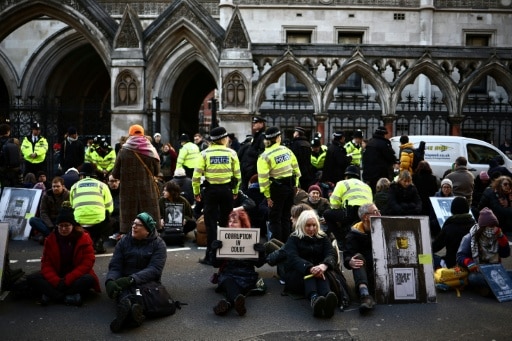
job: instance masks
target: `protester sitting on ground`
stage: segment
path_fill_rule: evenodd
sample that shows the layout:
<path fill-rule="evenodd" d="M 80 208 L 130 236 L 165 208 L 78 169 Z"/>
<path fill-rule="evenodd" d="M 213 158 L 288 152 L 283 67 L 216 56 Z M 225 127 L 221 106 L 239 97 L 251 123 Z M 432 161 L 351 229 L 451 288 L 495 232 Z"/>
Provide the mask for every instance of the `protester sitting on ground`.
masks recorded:
<path fill-rule="evenodd" d="M 460 196 L 454 198 L 451 204 L 451 211 L 452 215 L 444 222 L 443 227 L 435 239 L 432 244 L 432 251 L 434 254 L 434 268 L 436 269 L 442 266 L 442 261 L 444 261 L 445 267 L 450 268 L 456 266 L 456 256 L 461 240 L 470 230 L 476 223 L 471 213 L 469 213 L 469 206 L 465 198 Z M 445 255 L 442 257 L 435 254 L 444 248 L 446 248 Z"/>
<path fill-rule="evenodd" d="M 400 174 L 397 182 L 390 183 L 388 207 L 385 212 L 382 213 L 385 215 L 396 215 L 400 216 L 411 215 L 421 215 L 422 203 L 416 188 L 412 183 L 412 177 L 408 171 L 404 170 Z"/>
<path fill-rule="evenodd" d="M 41 305 L 46 305 L 53 301 L 78 306 L 82 305 L 82 299 L 85 294 L 92 289 L 99 293 L 100 289 L 99 280 L 93 269 L 95 258 L 92 240 L 87 232 L 75 221 L 72 209 L 67 201 L 61 209 L 55 221 L 56 228 L 46 239 L 41 260 L 41 270 L 27 276 L 27 283 L 41 296 L 40 301 Z"/>
<path fill-rule="evenodd" d="M 183 232 L 185 235 L 192 231 L 196 228 L 196 221 L 193 215 L 192 209 L 187 199 L 180 195 L 180 187 L 175 183 L 171 181 L 167 181 L 164 186 L 163 195 L 159 200 L 160 216 L 162 217 L 160 222 L 160 226 L 159 230 L 165 230 L 165 220 L 169 221 L 173 219 L 164 219 L 164 217 L 167 217 L 169 213 L 167 207 L 177 205 L 175 204 L 182 205 L 183 209 L 182 215 L 183 221 L 182 220 Z"/>
<path fill-rule="evenodd" d="M 483 296 L 489 296 L 491 292 L 488 284 L 480 270 L 479 266 L 482 264 L 494 264 L 501 263 L 501 259 L 510 256 L 510 246 L 507 238 L 499 226 L 497 218 L 489 208 L 485 207 L 481 211 L 478 219 L 478 223 L 473 226 L 468 234 L 464 235 L 456 255 L 457 264 L 466 267 L 470 273 L 468 279 L 469 287 L 475 290 Z"/>
<path fill-rule="evenodd" d="M 346 250 L 343 254 L 345 267 L 352 270 L 354 279 L 356 292 L 360 300 L 360 304 L 359 309 L 360 313 L 365 313 L 374 309 L 375 303 L 373 296 L 375 293 L 375 289 L 374 285 L 375 281 L 371 232 L 371 223 L 370 218 L 373 216 L 381 216 L 376 204 L 370 203 L 361 206 L 358 210 L 358 215 L 361 221 L 353 225 L 346 237 Z"/>
<path fill-rule="evenodd" d="M 478 207 L 489 207 L 496 216 L 506 234 L 507 233 L 512 231 L 512 179 L 507 176 L 500 176 L 493 181 L 490 189 L 485 189 Z"/>
<path fill-rule="evenodd" d="M 37 181 L 34 173 L 27 173 L 24 178 L 22 183 L 22 187 L 27 188 L 33 188 Z"/>
<path fill-rule="evenodd" d="M 320 224 L 316 213 L 312 210 L 303 211 L 297 220 L 294 232 L 290 236 L 285 245 L 288 267 L 286 272 L 283 276 L 285 281 L 285 290 L 294 293 L 304 295 L 310 302 L 315 317 L 322 317 L 331 318 L 334 314 L 335 309 L 338 304 L 337 296 L 331 291 L 328 279 L 323 274 L 330 269 L 334 269 L 336 265 L 336 259 L 335 252 L 328 237 L 320 228 Z"/>
<path fill-rule="evenodd" d="M 476 208 L 480 202 L 480 201 L 482 197 L 484 190 L 490 186 L 491 186 L 491 179 L 489 175 L 486 171 L 481 171 L 479 175 L 475 178 L 474 184 L 473 197 L 472 206 Z"/>
<path fill-rule="evenodd" d="M 137 215 L 132 224 L 131 234 L 127 234 L 117 243 L 112 257 L 110 261 L 105 283 L 106 290 L 109 297 L 117 302 L 116 319 L 111 322 L 110 327 L 112 332 L 119 332 L 124 326 L 139 327 L 145 318 L 144 313 L 145 309 L 135 295 L 137 289 L 151 282 L 160 283 L 167 256 L 167 251 L 165 243 L 156 233 L 157 223 L 148 213 L 144 212 Z"/>
<path fill-rule="evenodd" d="M 39 217 L 33 217 L 29 219 L 29 223 L 32 228 L 39 233 L 37 238 L 41 245 L 43 245 L 45 239 L 56 227 L 55 221 L 59 214 L 63 201 L 69 201 L 69 192 L 64 185 L 64 179 L 60 177 L 55 177 L 52 181 L 52 188 L 46 191 L 41 199 L 39 210 Z"/>
<path fill-rule="evenodd" d="M 192 186 L 192 182 L 191 178 L 187 177 L 184 169 L 182 168 L 178 168 L 174 171 L 174 175 L 171 181 L 177 184 L 180 188 L 180 194 L 187 199 L 187 200 L 191 206 L 194 205 L 195 200 L 194 198 Z"/>
<path fill-rule="evenodd" d="M 376 192 L 373 197 L 373 200 L 375 204 L 380 211 L 385 212 L 388 204 L 388 197 L 389 189 L 391 182 L 386 178 L 381 178 L 377 181 L 376 188 Z"/>
<path fill-rule="evenodd" d="M 450 179 L 442 179 L 440 189 L 435 193 L 434 197 L 442 197 L 440 198 L 449 197 L 453 197 L 452 187 L 452 183 Z M 439 233 L 441 229 L 438 219 L 432 206 L 429 215 L 430 226 L 431 236 L 436 237 Z"/>
<path fill-rule="evenodd" d="M 432 169 L 430 165 L 427 161 L 423 160 L 419 162 L 414 174 L 412 175 L 412 179 L 413 183 L 417 190 L 421 200 L 422 204 L 421 215 L 429 215 L 432 207 L 429 197 L 436 195 L 435 194 L 439 188 L 438 181 L 436 177 L 433 173 Z"/>
<path fill-rule="evenodd" d="M 217 281 L 218 285 L 216 292 L 225 294 L 226 298 L 219 301 L 213 310 L 216 315 L 225 315 L 233 307 L 239 316 L 244 316 L 246 313 L 245 298 L 250 291 L 256 288 L 258 280 L 258 274 L 255 270 L 255 267 L 260 267 L 265 264 L 265 249 L 262 243 L 258 243 L 254 244 L 254 250 L 258 252 L 258 259 L 225 259 L 227 260 L 218 259 L 216 255 L 216 250 L 222 247 L 222 241 L 216 240 L 212 243 L 213 259 L 213 266 L 220 269 L 215 276 L 213 282 Z M 242 210 L 231 211 L 228 220 L 228 227 L 233 228 L 250 228 L 251 226 L 249 218 L 246 212 Z"/>
<path fill-rule="evenodd" d="M 317 214 L 319 218 L 321 225 L 322 230 L 325 231 L 327 230 L 327 226 L 323 215 L 326 210 L 330 209 L 330 204 L 329 200 L 321 196 L 322 192 L 321 188 L 317 185 L 311 185 L 308 189 L 308 197 L 302 200 L 302 202 L 310 206 Z"/>

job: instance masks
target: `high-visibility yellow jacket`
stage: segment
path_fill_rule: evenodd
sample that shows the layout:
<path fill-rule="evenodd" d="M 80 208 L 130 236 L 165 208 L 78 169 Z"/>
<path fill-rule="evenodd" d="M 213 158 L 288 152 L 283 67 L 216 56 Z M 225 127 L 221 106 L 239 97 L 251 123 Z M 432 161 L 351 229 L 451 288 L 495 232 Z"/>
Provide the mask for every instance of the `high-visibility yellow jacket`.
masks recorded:
<path fill-rule="evenodd" d="M 238 194 L 241 178 L 240 165 L 237 153 L 233 150 L 223 145 L 213 144 L 199 154 L 198 165 L 194 170 L 192 181 L 194 195 L 198 195 L 200 192 L 201 177 L 204 176 L 204 180 L 213 185 L 228 184 L 234 179 L 235 180 L 232 189 L 233 194 Z"/>
<path fill-rule="evenodd" d="M 186 167 L 192 169 L 196 168 L 199 162 L 200 156 L 200 151 L 197 145 L 191 142 L 186 142 L 179 151 L 177 160 L 176 169 Z"/>
<path fill-rule="evenodd" d="M 91 163 L 95 164 L 96 167 L 98 171 L 105 171 L 109 172 L 113 169 L 115 164 L 116 154 L 114 149 L 110 148 L 109 152 L 103 157 L 95 150 L 91 153 Z"/>
<path fill-rule="evenodd" d="M 315 156 L 312 151 L 311 158 L 311 163 L 316 170 L 322 170 L 324 166 L 327 149 L 327 146 L 323 145 L 319 148 L 321 148 L 319 154 L 316 156 Z"/>
<path fill-rule="evenodd" d="M 114 208 L 110 190 L 107 184 L 90 177 L 86 177 L 73 185 L 70 191 L 70 202 L 74 210 L 74 217 L 77 222 L 83 225 L 92 225 L 97 224 L 105 220 L 106 212 L 112 213 Z"/>
<path fill-rule="evenodd" d="M 266 198 L 270 198 L 270 184 L 271 178 L 279 180 L 280 179 L 295 176 L 295 186 L 298 186 L 299 182 L 299 178 L 301 175 L 296 157 L 290 149 L 277 143 L 275 143 L 265 149 L 264 151 L 259 157 L 257 161 L 258 180 L 260 187 L 260 192 L 262 192 Z"/>
<path fill-rule="evenodd" d="M 337 183 L 330 197 L 331 208 L 336 209 L 347 206 L 359 206 L 373 202 L 373 196 L 371 188 L 365 183 L 358 179 L 352 178 L 337 182 Z"/>
<path fill-rule="evenodd" d="M 37 142 L 33 143 L 32 140 L 32 135 L 28 135 L 30 136 L 25 136 L 22 142 L 21 149 L 24 159 L 28 162 L 35 164 L 41 163 L 45 160 L 48 149 L 48 144 L 47 140 L 43 137 L 39 135 Z M 37 157 L 33 158 L 30 155 L 35 153 Z"/>
<path fill-rule="evenodd" d="M 344 146 L 345 150 L 346 150 L 347 156 L 352 156 L 351 166 L 352 165 L 356 165 L 354 166 L 360 167 L 361 166 L 362 152 L 362 148 L 361 146 L 356 144 L 352 141 L 348 141 Z"/>

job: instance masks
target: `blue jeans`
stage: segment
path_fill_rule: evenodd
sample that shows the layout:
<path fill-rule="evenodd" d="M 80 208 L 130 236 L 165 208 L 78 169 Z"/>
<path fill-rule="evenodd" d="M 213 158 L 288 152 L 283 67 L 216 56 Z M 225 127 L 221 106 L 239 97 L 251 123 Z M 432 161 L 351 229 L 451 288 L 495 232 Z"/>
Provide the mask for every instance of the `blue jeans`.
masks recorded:
<path fill-rule="evenodd" d="M 31 227 L 40 233 L 45 237 L 46 237 L 50 234 L 52 230 L 48 227 L 42 219 L 37 217 L 33 217 L 29 219 L 29 223 Z"/>

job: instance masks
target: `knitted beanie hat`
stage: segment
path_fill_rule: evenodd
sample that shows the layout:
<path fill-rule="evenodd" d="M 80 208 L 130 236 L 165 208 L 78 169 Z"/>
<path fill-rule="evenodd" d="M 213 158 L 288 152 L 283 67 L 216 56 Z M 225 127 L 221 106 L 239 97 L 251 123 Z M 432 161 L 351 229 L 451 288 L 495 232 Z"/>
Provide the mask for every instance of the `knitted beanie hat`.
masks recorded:
<path fill-rule="evenodd" d="M 456 196 L 452 202 L 451 207 L 451 213 L 454 214 L 460 214 L 469 213 L 469 206 L 467 201 L 465 197 Z"/>
<path fill-rule="evenodd" d="M 65 223 L 70 223 L 74 226 L 78 224 L 77 223 L 74 217 L 74 212 L 72 207 L 71 206 L 69 201 L 64 201 L 61 206 L 61 208 L 57 217 L 55 221 L 56 226 L 57 225 L 64 222 Z"/>
<path fill-rule="evenodd" d="M 317 191 L 321 194 L 322 192 L 319 186 L 317 185 L 311 185 L 308 189 L 308 193 L 310 193 L 312 191 Z"/>
<path fill-rule="evenodd" d="M 449 179 L 443 179 L 441 182 L 441 187 L 446 184 L 447 185 L 448 185 L 453 188 L 453 184 L 451 180 Z"/>
<path fill-rule="evenodd" d="M 156 229 L 156 223 L 155 221 L 150 214 L 146 212 L 143 212 L 139 214 L 138 213 L 137 217 L 143 224 L 146 229 L 151 233 Z"/>
<path fill-rule="evenodd" d="M 481 227 L 492 227 L 500 225 L 496 217 L 490 209 L 486 207 L 484 207 L 480 212 L 480 214 L 478 220 L 478 225 Z"/>

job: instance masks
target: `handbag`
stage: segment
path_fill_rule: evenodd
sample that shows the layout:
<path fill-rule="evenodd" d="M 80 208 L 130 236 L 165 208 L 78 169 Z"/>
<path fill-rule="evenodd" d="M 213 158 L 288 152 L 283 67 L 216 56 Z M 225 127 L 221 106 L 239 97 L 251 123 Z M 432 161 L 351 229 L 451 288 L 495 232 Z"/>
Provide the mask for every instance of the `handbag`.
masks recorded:
<path fill-rule="evenodd" d="M 181 305 L 187 305 L 178 301 L 174 301 L 168 292 L 165 286 L 160 283 L 154 282 L 149 282 L 138 286 L 136 295 L 140 295 L 144 309 L 144 314 L 149 317 L 159 317 L 173 315 L 176 311 L 176 309 L 181 309 Z"/>

